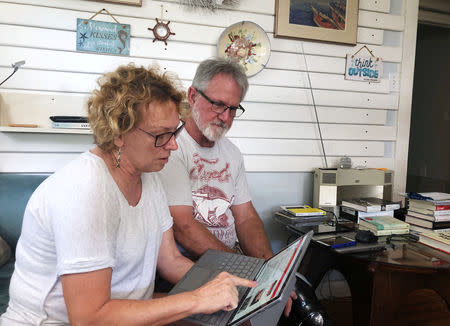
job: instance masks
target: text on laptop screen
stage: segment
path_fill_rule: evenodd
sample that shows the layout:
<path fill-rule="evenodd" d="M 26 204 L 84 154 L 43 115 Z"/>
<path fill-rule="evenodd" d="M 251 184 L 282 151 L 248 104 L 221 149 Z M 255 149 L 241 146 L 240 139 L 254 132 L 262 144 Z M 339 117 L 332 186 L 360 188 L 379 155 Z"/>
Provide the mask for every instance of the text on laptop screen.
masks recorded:
<path fill-rule="evenodd" d="M 241 318 L 252 312 L 256 309 L 276 298 L 281 294 L 287 278 L 288 278 L 291 266 L 299 255 L 304 244 L 304 237 L 301 237 L 287 248 L 270 259 L 261 270 L 256 279 L 255 280 L 259 283 L 255 288 L 251 288 L 247 294 L 245 300 L 239 308 L 238 312 L 234 316 L 232 322 Z"/>

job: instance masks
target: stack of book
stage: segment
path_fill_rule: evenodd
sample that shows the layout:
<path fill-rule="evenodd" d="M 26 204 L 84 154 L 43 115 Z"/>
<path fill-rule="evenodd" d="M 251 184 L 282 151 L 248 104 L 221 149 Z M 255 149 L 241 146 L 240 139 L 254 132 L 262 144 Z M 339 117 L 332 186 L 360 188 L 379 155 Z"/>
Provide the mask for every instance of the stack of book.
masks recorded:
<path fill-rule="evenodd" d="M 450 254 L 450 231 L 437 232 L 433 232 L 425 231 L 426 232 L 422 232 L 419 236 L 419 242 L 429 246 L 447 253 Z"/>
<path fill-rule="evenodd" d="M 361 217 L 359 223 L 359 230 L 368 230 L 372 231 L 375 235 L 379 236 L 383 236 L 395 234 L 409 234 L 409 224 L 399 220 L 393 217 L 387 216 L 374 216 L 372 217 Z"/>
<path fill-rule="evenodd" d="M 316 225 L 330 220 L 330 216 L 327 216 L 326 211 L 317 208 L 313 208 L 307 205 L 297 205 L 295 206 L 282 206 L 280 211 L 275 212 L 274 218 L 278 221 L 288 225 L 303 226 L 307 226 Z"/>
<path fill-rule="evenodd" d="M 53 116 L 49 117 L 52 122 L 52 128 L 57 128 L 78 129 L 90 129 L 90 123 L 89 125 L 88 120 L 86 117 L 78 116 Z"/>
<path fill-rule="evenodd" d="M 413 199 L 409 199 L 409 205 L 405 221 L 410 224 L 410 229 L 417 232 L 435 232 L 450 231 L 450 193 L 448 199 L 436 200 L 426 199 L 428 200 Z"/>
<path fill-rule="evenodd" d="M 394 210 L 399 209 L 401 203 L 373 197 L 368 197 L 366 198 L 362 198 L 346 200 L 342 200 L 342 204 L 340 213 L 340 217 L 348 219 L 358 223 L 360 218 L 364 217 L 381 216 L 387 216 L 394 217 Z"/>

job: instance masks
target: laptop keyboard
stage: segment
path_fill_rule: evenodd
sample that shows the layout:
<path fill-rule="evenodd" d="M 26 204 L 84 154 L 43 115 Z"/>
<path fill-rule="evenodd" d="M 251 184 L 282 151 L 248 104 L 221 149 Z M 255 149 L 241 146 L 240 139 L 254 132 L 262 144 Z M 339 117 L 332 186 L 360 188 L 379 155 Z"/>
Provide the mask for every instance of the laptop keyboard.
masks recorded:
<path fill-rule="evenodd" d="M 223 271 L 224 271 L 242 278 L 249 278 L 257 265 L 260 262 L 252 257 L 241 255 L 228 255 L 225 259 L 220 261 L 218 269 L 218 274 Z M 238 286 L 237 289 L 239 294 L 239 298 L 241 298 L 245 291 L 247 287 Z"/>
<path fill-rule="evenodd" d="M 229 255 L 224 255 L 220 261 L 218 262 L 217 271 L 214 276 L 215 276 L 221 272 L 224 271 L 242 278 L 250 278 L 260 261 L 252 257 L 241 255 L 237 255 L 231 254 Z M 212 314 L 199 314 L 190 316 L 189 319 L 194 320 L 208 324 L 219 324 L 222 319 L 229 315 L 223 311 L 218 311 Z M 237 289 L 239 294 L 239 298 L 242 298 L 247 288 L 246 287 L 238 286 Z"/>

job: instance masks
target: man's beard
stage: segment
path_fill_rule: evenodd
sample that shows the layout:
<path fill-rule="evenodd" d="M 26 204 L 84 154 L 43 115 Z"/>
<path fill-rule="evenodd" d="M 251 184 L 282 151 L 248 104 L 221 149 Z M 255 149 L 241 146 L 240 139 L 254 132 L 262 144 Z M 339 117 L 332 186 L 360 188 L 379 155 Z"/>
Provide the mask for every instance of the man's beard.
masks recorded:
<path fill-rule="evenodd" d="M 226 123 L 221 121 L 206 123 L 204 123 L 201 119 L 199 111 L 196 107 L 192 107 L 192 115 L 195 122 L 197 126 L 204 136 L 210 141 L 214 142 L 219 140 L 226 134 L 229 129 Z"/>

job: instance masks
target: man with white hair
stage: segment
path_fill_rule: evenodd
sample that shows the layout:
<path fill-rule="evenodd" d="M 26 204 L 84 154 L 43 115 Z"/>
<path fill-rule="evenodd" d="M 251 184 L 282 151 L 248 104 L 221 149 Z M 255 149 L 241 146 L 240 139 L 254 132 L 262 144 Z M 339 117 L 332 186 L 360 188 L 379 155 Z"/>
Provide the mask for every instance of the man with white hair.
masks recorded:
<path fill-rule="evenodd" d="M 187 255 L 194 259 L 201 255 L 208 249 L 213 249 L 244 254 L 250 256 L 267 259 L 273 255 L 263 224 L 252 203 L 246 179 L 242 154 L 236 146 L 224 136 L 231 126 L 235 118 L 243 114 L 245 110 L 240 103 L 244 98 L 248 88 L 248 79 L 242 66 L 235 62 L 226 59 L 214 58 L 202 61 L 199 65 L 192 83 L 188 90 L 188 99 L 191 113 L 177 139 L 179 147 L 172 154 L 169 161 L 159 173 L 167 194 L 170 210 L 174 223 L 173 229 L 176 241 L 187 251 Z M 305 295 L 301 293 L 302 301 L 295 305 L 294 311 L 287 322 L 291 325 L 324 325 L 321 313 L 310 310 L 317 306 L 305 301 Z M 289 315 L 293 302 L 289 299 L 285 309 L 285 316 Z M 293 291 L 291 297 L 296 299 L 298 295 Z M 315 302 L 314 290 L 311 292 Z"/>
<path fill-rule="evenodd" d="M 231 126 L 235 117 L 241 116 L 245 110 L 240 104 L 248 90 L 248 82 L 243 68 L 237 63 L 224 59 L 214 58 L 201 62 L 192 83 L 188 90 L 188 101 L 192 111 L 186 121 L 185 128 L 178 137 L 179 149 L 173 153 L 165 168 L 159 173 L 168 196 L 171 213 L 174 219 L 174 231 L 176 240 L 193 257 L 198 257 L 209 248 L 229 252 L 239 252 L 251 256 L 267 259 L 273 255 L 262 222 L 253 206 L 247 184 L 242 156 L 238 148 L 224 136 Z"/>

